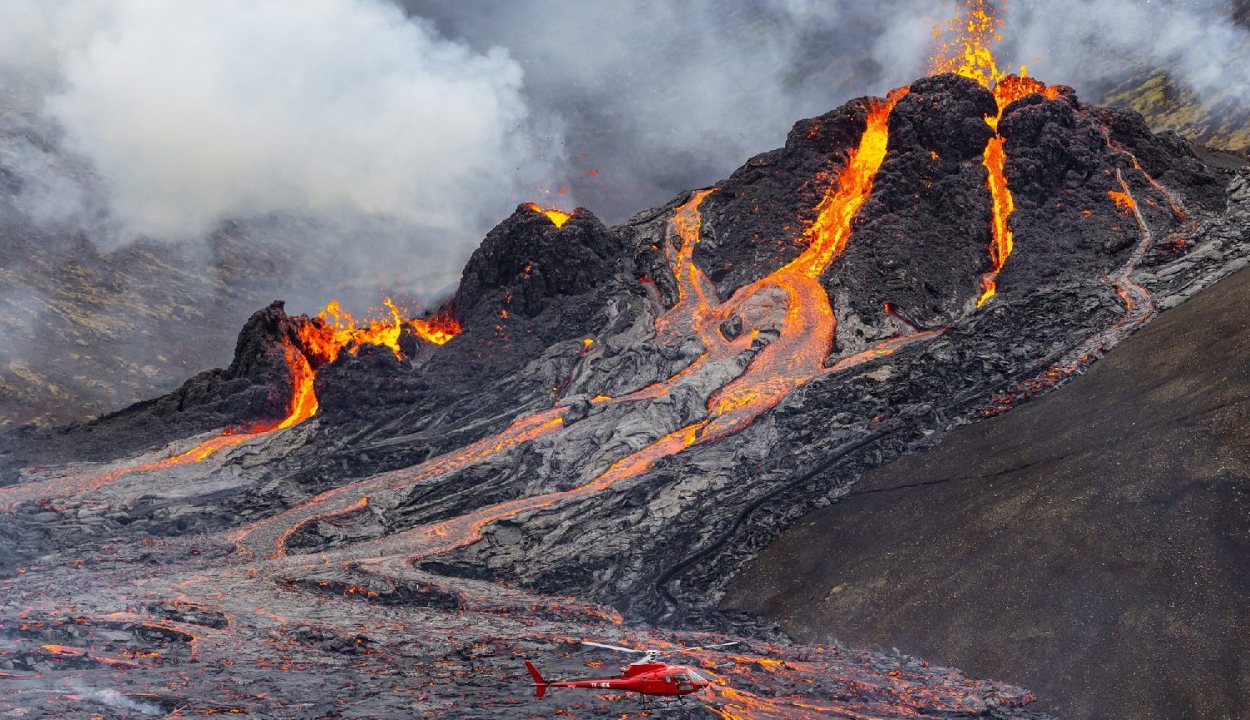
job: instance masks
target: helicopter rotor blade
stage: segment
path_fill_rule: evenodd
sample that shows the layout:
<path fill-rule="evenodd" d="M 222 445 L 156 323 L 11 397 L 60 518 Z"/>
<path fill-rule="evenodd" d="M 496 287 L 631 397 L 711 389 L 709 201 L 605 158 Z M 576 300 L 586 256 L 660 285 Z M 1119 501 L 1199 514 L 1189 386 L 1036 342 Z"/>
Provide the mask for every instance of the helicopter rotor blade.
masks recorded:
<path fill-rule="evenodd" d="M 581 641 L 582 645 L 606 649 L 629 653 L 644 654 L 652 653 L 654 651 L 640 650 L 618 646 L 587 641 Z"/>
<path fill-rule="evenodd" d="M 727 647 L 740 644 L 739 640 L 731 642 L 709 645 L 680 648 L 676 648 L 666 652 L 689 652 L 701 650 L 707 650 Z"/>

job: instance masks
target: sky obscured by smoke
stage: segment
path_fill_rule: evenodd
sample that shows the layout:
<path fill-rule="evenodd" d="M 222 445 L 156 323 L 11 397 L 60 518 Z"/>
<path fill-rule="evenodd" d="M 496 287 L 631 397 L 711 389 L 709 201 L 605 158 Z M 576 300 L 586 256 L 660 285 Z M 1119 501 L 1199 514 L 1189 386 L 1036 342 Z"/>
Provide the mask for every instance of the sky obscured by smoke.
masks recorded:
<path fill-rule="evenodd" d="M 106 250 L 141 239 L 199 243 L 225 221 L 289 216 L 324 220 L 330 229 L 308 240 L 319 249 L 344 254 L 343 273 L 404 275 L 419 294 L 445 290 L 485 231 L 523 201 L 586 205 L 610 223 L 724 176 L 752 154 L 780 145 L 794 120 L 828 110 L 858 94 L 879 94 L 924 73 L 934 26 L 952 14 L 952 4 L 922 0 L 763 0 L 757 3 L 546 0 L 458 2 L 392 0 L 131 0 L 0 0 L 0 75 L 11 87 L 2 99 L 10 131 L 20 110 L 24 140 L 0 142 L 0 160 L 21 180 L 18 207 L 41 222 L 84 228 Z M 1250 86 L 1250 67 L 1234 60 L 1245 49 L 1246 31 L 1230 23 L 1231 3 L 1212 0 L 1017 0 L 1009 9 L 999 56 L 1046 79 L 1096 91 L 1121 78 L 1128 61 L 1165 64 L 1198 90 Z M 382 226 L 392 230 L 365 242 L 369 257 L 361 258 L 361 236 Z M 35 149 L 22 146 L 33 132 L 42 139 Z M 395 273 L 398 266 L 417 264 L 421 272 Z"/>

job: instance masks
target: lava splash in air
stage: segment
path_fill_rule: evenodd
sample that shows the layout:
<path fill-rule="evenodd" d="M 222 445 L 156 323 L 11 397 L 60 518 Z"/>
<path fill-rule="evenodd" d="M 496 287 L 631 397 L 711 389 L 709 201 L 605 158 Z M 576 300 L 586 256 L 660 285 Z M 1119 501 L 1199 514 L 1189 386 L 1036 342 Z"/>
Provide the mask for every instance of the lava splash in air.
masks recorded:
<path fill-rule="evenodd" d="M 530 203 L 525 206 L 534 211 L 544 215 L 558 228 L 562 227 L 568 219 L 572 217 L 572 214 L 555 208 L 545 209 L 534 203 Z"/>
<path fill-rule="evenodd" d="M 284 360 L 290 372 L 291 392 L 285 415 L 281 419 L 229 428 L 189 449 L 159 460 L 127 466 L 116 470 L 87 472 L 0 488 L 0 510 L 8 510 L 23 502 L 73 496 L 96 489 L 127 476 L 201 462 L 221 451 L 299 424 L 316 415 L 319 409 L 315 388 L 316 371 L 345 352 L 355 353 L 364 343 L 388 347 L 398 357 L 402 356 L 399 340 L 405 329 L 435 346 L 444 344 L 461 332 L 460 324 L 448 314 L 440 312 L 429 318 L 406 317 L 389 297 L 383 303 L 389 312 L 390 318 L 359 320 L 343 309 L 337 301 L 331 301 L 315 319 L 297 320 L 297 340 L 283 336 L 279 340 Z"/>
<path fill-rule="evenodd" d="M 985 0 L 964 0 L 957 17 L 949 21 L 948 27 L 954 38 L 943 43 L 930 61 L 930 74 L 951 73 L 972 79 L 993 92 L 998 112 L 985 120 L 995 133 L 986 146 L 983 162 L 987 172 L 987 184 L 991 194 L 992 208 L 990 255 L 991 267 L 982 277 L 982 292 L 977 301 L 978 308 L 997 293 L 997 278 L 1014 248 L 1014 238 L 1009 222 L 1016 205 L 1006 179 L 1006 160 L 1005 140 L 997 131 L 1003 113 L 1010 104 L 1031 94 L 1038 93 L 1050 99 L 1058 97 L 1059 90 L 1027 76 L 1027 70 L 1022 67 L 1019 75 L 1009 75 L 1001 70 L 991 48 L 992 44 L 1001 40 L 1000 30 L 1004 23 L 997 9 Z"/>

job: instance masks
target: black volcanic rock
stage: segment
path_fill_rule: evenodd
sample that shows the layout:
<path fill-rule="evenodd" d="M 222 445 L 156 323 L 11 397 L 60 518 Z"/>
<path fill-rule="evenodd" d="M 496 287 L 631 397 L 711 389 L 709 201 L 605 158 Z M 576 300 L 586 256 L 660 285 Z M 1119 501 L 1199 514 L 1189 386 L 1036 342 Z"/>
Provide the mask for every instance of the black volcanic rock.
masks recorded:
<path fill-rule="evenodd" d="M 166 435 L 173 437 L 247 421 L 280 419 L 287 412 L 293 386 L 291 372 L 283 342 L 297 343 L 296 322 L 284 312 L 282 301 L 277 301 L 252 315 L 239 333 L 232 363 L 224 370 L 210 370 L 193 378 L 172 393 L 131 407 L 83 427 L 104 426 L 134 417 L 145 423 L 155 421 L 168 428 Z"/>
<path fill-rule="evenodd" d="M 354 353 L 344 352 L 335 360 L 318 370 L 314 385 L 320 408 L 318 413 L 330 422 L 344 422 L 354 419 L 366 419 L 386 405 L 411 404 L 429 387 L 422 378 L 413 378 L 411 370 L 390 348 L 363 343 Z"/>
<path fill-rule="evenodd" d="M 628 258 L 628 252 L 587 209 L 579 208 L 559 227 L 542 213 L 522 204 L 508 218 L 491 230 L 466 264 L 453 304 L 457 318 L 467 326 L 494 325 L 503 312 L 525 318 L 534 318 L 550 303 L 561 297 L 586 293 L 612 274 L 621 260 Z"/>
<path fill-rule="evenodd" d="M 1123 192 L 1119 177 L 1127 184 L 1159 244 L 1182 225 L 1189 213 L 1201 210 L 1218 211 L 1220 202 L 1211 200 L 1214 194 L 1222 194 L 1222 182 L 1196 160 L 1192 151 L 1169 136 L 1155 136 L 1128 112 L 1099 110 L 1080 103 L 1072 92 L 1064 91 L 1053 101 L 1034 94 L 1008 106 L 1000 123 L 1000 132 L 1006 139 L 1007 175 L 1016 205 L 1010 222 L 1015 235 L 1015 249 L 999 278 L 1000 291 L 1011 292 L 1089 275 L 1091 270 L 1106 273 L 1123 264 L 1140 236 L 1133 212 L 1119 206 L 1110 194 Z M 1145 171 L 1165 177 L 1166 186 L 1181 213 L 1174 212 L 1170 201 L 1133 162 L 1135 156 Z"/>
<path fill-rule="evenodd" d="M 10 447 L 23 456 L 22 463 L 46 455 L 69 455 L 82 460 L 107 459 L 121 452 L 133 452 L 158 446 L 174 439 L 244 423 L 280 419 L 287 413 L 292 393 L 292 377 L 283 342 L 298 344 L 296 321 L 285 314 L 282 301 L 276 301 L 252 315 L 239 333 L 232 362 L 227 368 L 209 370 L 194 376 L 173 392 L 155 399 L 141 402 L 88 423 L 76 424 L 51 431 L 10 435 L 13 441 Z M 0 454 L 0 473 L 8 467 L 9 458 Z"/>
<path fill-rule="evenodd" d="M 223 671 L 232 683 L 260 674 L 285 689 L 339 663 L 337 659 L 282 675 L 249 661 L 282 652 L 286 617 L 303 619 L 314 595 L 329 637 L 358 622 L 397 648 L 412 642 L 444 647 L 466 664 L 507 643 L 497 662 L 443 669 L 405 709 L 468 717 L 499 717 L 497 702 L 515 703 L 516 662 L 519 626 L 556 617 L 563 635 L 599 633 L 563 623 L 573 615 L 610 632 L 653 624 L 773 634 L 759 619 L 725 616 L 715 602 L 735 569 L 803 514 L 840 499 L 870 469 L 932 447 L 954 428 L 1015 406 L 1066 380 L 1151 318 L 1151 308 L 1170 308 L 1250 261 L 1250 172 L 1214 166 L 1122 121 L 1110 128 L 1070 93 L 1026 98 L 1010 107 L 1001 127 L 1010 147 L 1006 181 L 1021 194 L 1013 224 L 1017 244 L 991 302 L 977 308 L 980 274 L 989 268 L 989 192 L 979 155 L 987 140 L 987 92 L 963 79 L 939 77 L 917 82 L 891 121 L 894 134 L 871 194 L 856 217 L 847 249 L 820 278 L 776 277 L 722 305 L 715 296 L 668 311 L 676 299 L 673 211 L 691 192 L 610 229 L 580 210 L 561 228 L 527 206 L 499 224 L 471 260 L 450 310 L 464 329 L 444 346 L 404 339 L 405 358 L 371 346 L 335 359 L 317 373 L 321 415 L 297 429 L 271 433 L 193 465 L 143 473 L 79 493 L 66 491 L 56 468 L 29 469 L 24 493 L 10 493 L 14 526 L 0 525 L 0 549 L 22 547 L 23 558 L 56 551 L 46 563 L 60 573 L 76 572 L 68 559 L 109 531 L 131 553 L 100 561 L 106 583 L 154 558 L 196 557 L 193 576 L 125 586 L 150 596 L 161 583 L 224 605 L 247 659 Z M 870 98 L 796 125 L 784 148 L 756 157 L 706 197 L 695 259 L 724 299 L 800 252 L 805 231 L 863 133 Z M 915 684 L 882 691 L 875 674 L 863 716 L 1031 718 L 1027 692 L 981 693 L 931 704 L 935 671 L 917 672 Z M 842 703 L 856 675 L 811 688 L 786 667 L 760 665 L 751 688 Z M 1107 144 L 1103 130 L 1149 155 L 1192 214 L 1183 223 L 1126 154 Z M 434 576 L 471 616 L 415 606 Z M 481 678 L 481 666 L 496 676 L 477 685 L 471 700 L 440 697 L 453 678 Z M 395 698 L 369 673 L 359 673 L 367 711 Z M 1110 201 L 1119 170 L 1138 199 L 1142 218 Z M 48 591 L 43 569 L 10 582 L 31 597 Z M 266 349 L 246 343 L 244 366 L 264 374 Z M 570 596 L 610 605 L 627 616 L 568 607 Z M 218 637 L 202 645 L 212 662 L 237 646 Z M 319 713 L 335 694 L 316 684 L 308 690 Z M 171 541 L 150 553 L 129 540 L 140 537 Z M 600 702 L 585 714 L 618 717 L 621 708 Z M 900 663 L 864 658 L 891 679 Z M 374 622 L 392 599 L 405 614 Z M 58 512 L 44 512 L 37 500 L 59 494 Z M 44 603 L 78 604 L 81 589 Z M 565 597 L 537 600 L 532 589 Z"/>
<path fill-rule="evenodd" d="M 847 155 L 857 144 L 866 126 L 868 98 L 859 98 L 819 117 L 798 121 L 787 136 L 785 147 L 752 157 L 728 178 L 716 185 L 716 191 L 702 202 L 703 238 L 693 254 L 696 262 L 717 288 L 721 299 L 728 298 L 737 288 L 752 283 L 793 259 L 802 251 L 802 232 L 815 216 L 815 208 L 845 162 Z"/>
<path fill-rule="evenodd" d="M 995 134 L 984 119 L 997 113 L 997 104 L 991 92 L 973 80 L 952 74 L 945 74 L 920 79 L 910 85 L 907 93 L 896 105 L 889 122 L 890 142 L 898 154 L 935 152 L 942 158 L 958 162 L 979 160 L 988 141 Z"/>
<path fill-rule="evenodd" d="M 859 350 L 868 342 L 895 333 L 895 326 L 882 309 L 887 302 L 924 328 L 951 323 L 979 293 L 980 276 L 988 267 L 991 207 L 982 155 L 993 132 L 984 118 L 998 111 L 992 94 L 971 79 L 946 74 L 917 81 L 890 113 L 888 150 L 874 181 L 872 194 L 861 209 L 845 254 L 821 280 L 839 312 L 839 349 Z"/>
<path fill-rule="evenodd" d="M 1197 208 L 1211 212 L 1223 211 L 1226 198 L 1222 185 L 1203 161 L 1198 158 L 1191 143 L 1173 131 L 1153 133 L 1141 114 L 1123 109 L 1097 107 L 1084 104 L 1082 108 L 1107 128 L 1112 141 L 1132 152 L 1144 170 L 1165 186 L 1186 189 L 1184 200 Z"/>

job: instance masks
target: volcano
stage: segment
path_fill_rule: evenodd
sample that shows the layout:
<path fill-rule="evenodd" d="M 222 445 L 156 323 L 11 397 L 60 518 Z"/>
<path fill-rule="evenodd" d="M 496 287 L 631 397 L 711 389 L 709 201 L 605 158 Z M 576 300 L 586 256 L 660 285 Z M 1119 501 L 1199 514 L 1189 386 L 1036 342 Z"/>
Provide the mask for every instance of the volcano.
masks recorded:
<path fill-rule="evenodd" d="M 699 651 L 691 660 L 714 681 L 703 703 L 673 710 L 673 717 L 1040 717 L 1030 692 L 902 655 L 793 643 L 770 622 L 717 607 L 733 572 L 806 512 L 842 500 L 864 473 L 936 445 L 952 430 L 1002 413 L 1060 386 L 1156 316 L 1244 266 L 1250 251 L 1250 172 L 1239 157 L 1197 149 L 1175 134 L 1153 134 L 1138 114 L 1083 104 L 1073 89 L 1022 77 L 949 72 L 797 122 L 782 148 L 752 158 L 728 178 L 608 228 L 584 207 L 565 213 L 525 203 L 490 232 L 467 263 L 456 294 L 432 314 L 362 323 L 338 314 L 291 317 L 275 302 L 247 321 L 230 367 L 199 374 L 173 393 L 82 425 L 5 435 L 0 536 L 5 591 L 0 604 L 0 711 L 34 707 L 33 717 L 117 712 L 323 717 L 495 717 L 561 714 L 618 718 L 638 705 L 609 693 L 532 698 L 522 660 L 549 658 L 550 675 L 604 663 L 572 640 L 689 646 L 743 640 L 734 653 Z"/>

